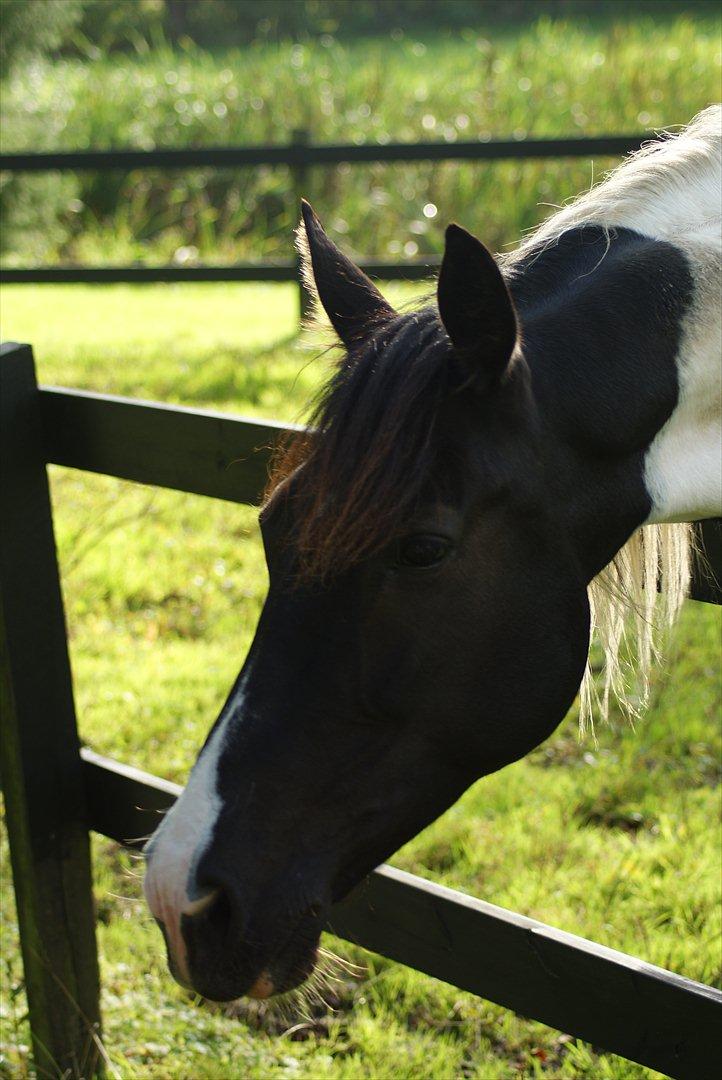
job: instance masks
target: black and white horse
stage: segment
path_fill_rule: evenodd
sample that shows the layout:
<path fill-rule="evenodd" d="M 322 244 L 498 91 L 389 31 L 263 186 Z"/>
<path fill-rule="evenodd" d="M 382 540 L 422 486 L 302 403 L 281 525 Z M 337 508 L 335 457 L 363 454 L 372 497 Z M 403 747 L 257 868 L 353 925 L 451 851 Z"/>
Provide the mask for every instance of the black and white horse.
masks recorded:
<path fill-rule="evenodd" d="M 328 237 L 308 204 L 303 207 L 306 267 L 345 353 L 313 416 L 314 436 L 299 440 L 284 459 L 260 518 L 271 584 L 251 651 L 178 801 L 149 843 L 145 890 L 151 910 L 164 929 L 172 971 L 207 998 L 264 997 L 299 984 L 311 971 L 329 905 L 451 804 L 473 781 L 527 754 L 556 728 L 575 699 L 587 665 L 591 605 L 607 654 L 610 687 L 627 603 L 637 611 L 642 664 L 648 659 L 658 577 L 672 618 L 684 595 L 689 571 L 689 532 L 685 522 L 722 513 L 721 381 L 719 284 L 721 167 L 720 109 L 708 109 L 678 136 L 662 139 L 635 155 L 598 187 L 554 216 L 511 255 L 497 261 L 468 231 L 449 225 L 435 305 L 400 315 Z"/>

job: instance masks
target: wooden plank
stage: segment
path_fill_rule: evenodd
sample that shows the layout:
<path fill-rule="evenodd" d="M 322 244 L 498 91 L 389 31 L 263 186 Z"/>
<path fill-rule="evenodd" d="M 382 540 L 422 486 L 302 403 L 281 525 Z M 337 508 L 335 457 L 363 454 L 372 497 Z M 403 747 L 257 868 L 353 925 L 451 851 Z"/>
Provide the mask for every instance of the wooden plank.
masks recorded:
<path fill-rule="evenodd" d="M 236 264 L 231 266 L 104 266 L 100 267 L 78 266 L 45 266 L 0 268 L 0 284 L 59 283 L 109 284 L 114 283 L 129 283 L 240 282 L 267 281 L 275 282 L 298 281 L 298 262 Z M 436 256 L 429 256 L 423 259 L 400 262 L 365 261 L 360 265 L 370 277 L 385 280 L 403 280 L 416 281 L 429 279 L 439 267 L 441 260 Z"/>
<path fill-rule="evenodd" d="M 257 281 L 281 282 L 297 280 L 296 265 L 291 261 L 278 263 L 249 263 L 224 266 L 144 266 L 140 265 L 124 266 L 65 266 L 61 265 L 0 268 L 0 284 L 44 283 L 49 284 L 74 283 L 94 284 L 131 283 L 213 282 L 226 281 L 248 282 Z"/>
<path fill-rule="evenodd" d="M 636 149 L 648 138 L 657 138 L 656 133 L 648 134 L 617 134 L 587 137 L 506 139 L 481 141 L 399 143 L 263 145 L 242 147 L 194 148 L 154 150 L 136 150 L 128 149 L 5 153 L 0 156 L 0 169 L 13 172 L 74 171 L 125 171 L 142 168 L 180 169 L 212 167 L 217 168 L 232 168 L 263 165 L 330 165 L 342 163 L 371 163 L 382 162 L 523 160 L 599 156 L 619 156 Z"/>
<path fill-rule="evenodd" d="M 142 483 L 184 491 L 240 503 L 256 502 L 266 485 L 271 448 L 280 436 L 299 427 L 240 418 L 208 410 L 192 409 L 76 391 L 43 387 L 40 392 L 47 461 Z"/>
<path fill-rule="evenodd" d="M 702 1080 L 715 1076 L 722 1056 L 722 992 L 619 952 L 385 865 L 377 870 L 349 898 L 334 907 L 328 927 L 334 934 L 527 1016 L 674 1077 Z M 160 812 L 170 806 L 182 789 L 83 749 L 91 826 L 120 842 L 138 846 L 137 838 L 152 832 Z"/>
<path fill-rule="evenodd" d="M 332 931 L 387 956 L 612 1052 L 675 1077 L 701 1079 L 716 1076 L 722 1055 L 722 993 L 624 954 L 418 878 L 385 866 L 331 915 Z"/>
<path fill-rule="evenodd" d="M 105 757 L 84 746 L 80 752 L 83 765 L 84 782 L 89 812 L 90 827 L 95 831 L 128 847 L 140 848 L 154 831 L 162 815 L 175 801 L 183 790 L 181 786 L 159 778 L 142 770 Z"/>
<path fill-rule="evenodd" d="M 256 502 L 265 485 L 272 446 L 286 433 L 302 430 L 299 426 L 238 417 L 222 413 L 60 388 L 42 387 L 40 392 L 47 462 L 236 502 Z M 707 566 L 696 565 L 691 598 L 707 602 L 722 604 L 722 523 L 717 519 L 700 524 L 700 532 L 707 555 Z"/>
<path fill-rule="evenodd" d="M 2 728 L 0 759 L 35 1061 L 39 1075 L 87 1076 L 98 1070 L 99 990 L 87 819 L 61 595 L 42 442 L 38 390 L 29 346 L 0 348 L 0 605 Z"/>

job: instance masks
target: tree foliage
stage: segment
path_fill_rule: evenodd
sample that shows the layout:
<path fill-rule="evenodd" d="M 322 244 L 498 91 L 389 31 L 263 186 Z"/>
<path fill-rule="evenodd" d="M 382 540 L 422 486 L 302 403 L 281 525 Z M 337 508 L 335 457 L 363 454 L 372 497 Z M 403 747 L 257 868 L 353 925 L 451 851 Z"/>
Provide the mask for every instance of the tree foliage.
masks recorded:
<path fill-rule="evenodd" d="M 84 0 L 3 0 L 0 10 L 0 61 L 5 71 L 22 57 L 52 52 L 65 44 L 83 16 Z"/>

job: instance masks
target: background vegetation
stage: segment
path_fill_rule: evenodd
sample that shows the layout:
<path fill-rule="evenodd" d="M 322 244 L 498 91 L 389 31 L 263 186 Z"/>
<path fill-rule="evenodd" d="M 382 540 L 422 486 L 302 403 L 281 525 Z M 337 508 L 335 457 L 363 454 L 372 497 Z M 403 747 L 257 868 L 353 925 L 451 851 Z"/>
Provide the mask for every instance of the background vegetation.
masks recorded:
<path fill-rule="evenodd" d="M 38 53 L 91 56 L 101 51 L 146 51 L 163 39 L 175 44 L 225 48 L 230 40 L 243 46 L 260 40 L 305 39 L 331 34 L 345 36 L 384 35 L 394 26 L 436 33 L 443 29 L 485 26 L 498 28 L 533 21 L 542 16 L 583 18 L 597 20 L 636 18 L 625 0 L 455 0 L 439 5 L 438 0 L 66 0 L 64 0 L 3 0 L 3 31 L 0 55 L 7 63 Z M 642 0 L 649 15 L 685 13 L 705 14 L 716 11 L 716 0 Z"/>
<path fill-rule="evenodd" d="M 409 28 L 400 18 L 383 37 L 320 35 L 300 40 L 257 40 L 245 47 L 208 51 L 186 37 L 174 46 L 164 37 L 129 51 L 89 49 L 89 55 L 30 59 L 10 67 L 2 97 L 3 149 L 18 149 L 203 146 L 287 143 L 300 128 L 315 142 L 438 141 L 645 131 L 686 122 L 703 105 L 718 97 L 721 49 L 718 17 L 671 16 L 669 7 L 661 17 L 643 16 L 627 22 L 565 23 L 547 17 L 518 25 Z M 56 261 L 86 263 L 227 261 L 287 257 L 298 210 L 286 168 L 0 176 L 1 252 L 6 265 Z M 558 202 L 583 189 L 611 162 L 582 160 L 537 163 L 380 165 L 309 169 L 304 188 L 327 222 L 355 254 L 395 260 L 439 252 L 445 216 L 452 212 L 496 248 L 512 243 L 546 211 L 538 205 Z"/>
<path fill-rule="evenodd" d="M 318 140 L 490 138 L 494 135 L 600 133 L 682 123 L 720 93 L 720 23 L 707 7 L 574 5 L 513 5 L 514 22 L 500 21 L 500 4 L 445 3 L 457 25 L 429 23 L 428 3 L 354 3 L 353 18 L 367 18 L 363 39 L 343 3 L 188 4 L 185 29 L 172 22 L 174 4 L 145 0 L 129 4 L 62 2 L 74 15 L 36 40 L 26 26 L 7 53 L 2 99 L 3 148 L 200 145 L 287 141 L 293 128 L 306 125 Z M 595 742 L 578 742 L 575 709 L 551 739 L 526 760 L 481 783 L 394 859 L 398 865 L 720 986 L 719 610 L 690 604 L 655 684 L 652 710 L 634 732 L 616 716 Z M 140 900 L 139 866 L 114 844 L 94 838 L 95 885 L 111 1075 L 125 1077 L 472 1077 L 650 1077 L 654 1074 L 377 957 L 334 943 L 347 963 L 331 962 L 329 981 L 314 1000 L 220 1010 L 189 998 L 167 976 L 161 942 Z M 96 749 L 181 782 L 245 654 L 265 591 L 265 572 L 253 510 L 53 468 L 53 497 L 82 737 Z M 142 287 L 5 287 L 1 293 L 3 337 L 34 343 L 41 381 L 296 420 L 325 371 L 316 342 L 296 332 L 296 294 L 292 286 L 182 285 Z M 296 213 L 283 170 L 246 173 L 2 179 L 4 260 L 152 261 L 288 256 Z M 307 188 L 336 235 L 356 254 L 398 257 L 437 250 L 446 219 L 458 216 L 496 246 L 512 242 L 553 204 L 571 197 L 593 178 L 589 162 L 486 166 L 423 166 L 312 171 Z M 3 849 L 1 941 L 0 1077 L 27 1076 L 29 1039 L 7 860 Z M 301 9 L 304 32 L 286 40 L 280 28 Z M 26 18 L 28 4 L 3 4 L 3 14 Z M 215 12 L 205 31 L 193 24 L 201 9 Z M 407 301 L 414 290 L 395 286 L 391 298 Z M 228 30 L 228 12 L 250 19 Z M 222 49 L 211 32 L 223 25 Z M 41 0 L 52 17 L 57 0 Z"/>

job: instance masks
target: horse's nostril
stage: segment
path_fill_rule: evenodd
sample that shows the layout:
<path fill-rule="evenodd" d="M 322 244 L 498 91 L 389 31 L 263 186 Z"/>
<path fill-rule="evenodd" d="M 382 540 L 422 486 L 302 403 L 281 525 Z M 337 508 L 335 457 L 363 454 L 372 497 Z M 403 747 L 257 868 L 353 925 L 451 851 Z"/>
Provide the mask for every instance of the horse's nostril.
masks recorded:
<path fill-rule="evenodd" d="M 188 901 L 183 908 L 183 914 L 191 917 L 200 914 L 210 907 L 221 895 L 223 890 L 219 887 L 213 887 L 195 900 Z"/>
<path fill-rule="evenodd" d="M 204 981 L 204 974 L 224 964 L 228 955 L 232 953 L 238 932 L 234 917 L 235 909 L 230 891 L 222 887 L 214 887 L 211 891 L 205 892 L 194 905 L 183 913 L 180 924 L 183 945 L 188 967 L 193 974 L 193 984 L 199 992 L 216 1000 L 226 1000 L 225 995 L 215 996 Z"/>
<path fill-rule="evenodd" d="M 183 915 L 184 925 L 189 933 L 201 934 L 205 936 L 210 933 L 213 937 L 222 940 L 226 937 L 238 914 L 232 891 L 222 885 L 215 884 L 211 887 L 209 883 L 200 897 L 185 907 Z"/>

